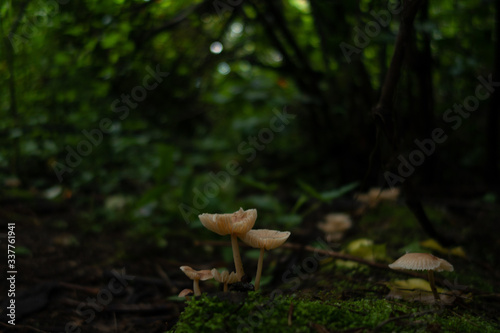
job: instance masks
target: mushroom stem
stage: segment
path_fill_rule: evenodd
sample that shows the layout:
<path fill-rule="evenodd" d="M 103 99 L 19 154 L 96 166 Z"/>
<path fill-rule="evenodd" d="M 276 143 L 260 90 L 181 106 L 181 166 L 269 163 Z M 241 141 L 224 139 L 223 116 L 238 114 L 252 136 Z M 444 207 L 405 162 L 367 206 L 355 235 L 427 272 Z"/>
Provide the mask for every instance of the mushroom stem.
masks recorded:
<path fill-rule="evenodd" d="M 245 273 L 244 272 L 242 263 L 239 250 L 237 237 L 235 234 L 231 234 L 231 240 L 233 255 L 236 272 L 238 279 L 241 280 L 241 279 Z"/>
<path fill-rule="evenodd" d="M 255 282 L 255 291 L 258 291 L 259 289 L 261 274 L 262 274 L 263 260 L 265 250 L 266 249 L 262 248 L 260 250 L 259 260 L 258 258 L 258 264 Z"/>
<path fill-rule="evenodd" d="M 201 294 L 201 293 L 199 285 L 199 279 L 194 279 L 193 281 L 193 285 L 194 295 L 196 296 L 200 296 Z"/>
<path fill-rule="evenodd" d="M 433 270 L 428 270 L 428 277 L 431 289 L 433 293 L 434 297 L 435 300 L 438 301 L 440 300 L 440 298 L 437 292 L 436 285 L 435 287 L 435 282 Z"/>
<path fill-rule="evenodd" d="M 228 292 L 228 283 L 226 283 L 228 282 L 224 283 L 224 287 L 223 292 Z"/>

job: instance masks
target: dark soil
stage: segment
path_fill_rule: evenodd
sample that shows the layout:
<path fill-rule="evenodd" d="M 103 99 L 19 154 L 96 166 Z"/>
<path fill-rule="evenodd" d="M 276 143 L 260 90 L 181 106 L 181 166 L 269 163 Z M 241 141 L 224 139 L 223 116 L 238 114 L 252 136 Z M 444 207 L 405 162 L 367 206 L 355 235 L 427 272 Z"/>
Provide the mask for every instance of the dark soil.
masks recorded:
<path fill-rule="evenodd" d="M 126 225 L 113 224 L 100 231 L 93 231 L 79 219 L 81 212 L 74 212 L 63 206 L 56 206 L 44 210 L 44 204 L 37 205 L 15 202 L 3 203 L 0 212 L 0 222 L 2 258 L 1 271 L 5 273 L 7 223 L 15 223 L 16 268 L 15 293 L 16 310 L 15 327 L 4 323 L 10 320 L 6 316 L 8 281 L 3 277 L 1 284 L 1 300 L 2 332 L 156 332 L 164 332 L 174 326 L 186 303 L 174 298 L 181 289 L 192 288 L 191 283 L 178 268 L 183 265 L 191 265 L 200 269 L 228 266 L 223 260 L 221 247 L 213 244 L 195 246 L 192 238 L 173 237 L 167 240 L 167 246 L 160 249 L 145 238 L 128 234 Z M 476 294 L 483 293 L 484 309 L 489 308 L 488 316 L 494 317 L 500 307 L 499 284 L 500 270 L 493 265 L 499 262 L 498 252 L 493 252 L 500 248 L 498 237 L 498 225 L 488 224 L 489 229 L 477 222 L 478 228 L 467 228 L 468 235 L 459 234 L 458 230 L 466 227 L 463 215 L 454 219 L 454 231 L 448 234 L 460 237 L 460 242 L 475 242 L 465 247 L 473 255 L 466 261 L 480 267 L 482 276 L 477 278 Z M 274 260 L 276 274 L 269 284 L 277 286 L 281 283 L 281 273 L 294 262 L 300 262 L 306 253 L 299 245 L 307 245 L 319 235 L 318 231 L 307 225 L 296 233 L 296 237 L 293 241 L 296 247 L 288 249 L 285 257 L 278 258 L 270 254 L 267 260 Z M 324 288 L 324 275 L 319 275 L 303 283 L 301 292 L 313 295 Z M 341 297 L 360 297 L 359 290 L 345 290 Z M 366 227 L 360 223 L 351 233 L 364 232 Z M 375 269 L 375 279 L 385 280 L 380 269 Z M 215 284 L 209 284 L 204 287 L 210 292 L 217 292 Z M 481 284 L 491 284 L 491 290 L 485 293 Z M 255 263 L 247 263 L 253 272 Z M 487 258 L 480 258 L 486 253 L 490 253 Z M 341 274 L 334 279 L 342 279 Z M 355 279 L 351 276 L 345 279 Z"/>

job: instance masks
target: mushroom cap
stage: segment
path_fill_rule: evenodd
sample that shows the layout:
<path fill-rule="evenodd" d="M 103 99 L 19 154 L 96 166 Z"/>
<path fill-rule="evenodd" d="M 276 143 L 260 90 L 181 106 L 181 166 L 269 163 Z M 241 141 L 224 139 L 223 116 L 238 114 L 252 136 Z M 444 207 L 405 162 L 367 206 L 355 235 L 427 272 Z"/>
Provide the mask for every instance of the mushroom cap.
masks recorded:
<path fill-rule="evenodd" d="M 244 211 L 241 207 L 240 210 L 230 214 L 211 214 L 205 213 L 198 216 L 202 224 L 208 229 L 220 235 L 234 234 L 239 235 L 243 235 L 253 228 L 257 217 L 257 209 L 251 209 Z"/>
<path fill-rule="evenodd" d="M 388 266 L 392 269 L 424 270 L 443 271 L 453 271 L 454 269 L 452 265 L 447 261 L 443 259 L 436 257 L 431 254 L 425 253 L 407 253 L 398 259 L 393 263 Z"/>
<path fill-rule="evenodd" d="M 178 297 L 183 297 L 187 296 L 191 294 L 193 294 L 193 290 L 189 289 L 185 289 L 183 290 L 179 293 Z"/>
<path fill-rule="evenodd" d="M 379 197 L 381 200 L 392 201 L 397 201 L 398 198 L 400 194 L 400 188 L 390 187 L 392 188 L 382 190 L 379 195 Z"/>
<path fill-rule="evenodd" d="M 349 215 L 344 213 L 332 213 L 325 216 L 325 221 L 318 224 L 318 228 L 326 233 L 343 232 L 352 227 L 352 223 L 351 219 Z"/>
<path fill-rule="evenodd" d="M 254 230 L 250 230 L 243 236 L 241 238 L 245 243 L 255 248 L 263 248 L 266 250 L 274 249 L 280 246 L 287 240 L 291 233 L 287 231 L 285 232 L 278 231 L 265 229 L 258 229 Z"/>
<path fill-rule="evenodd" d="M 203 270 L 197 271 L 192 268 L 188 266 L 181 266 L 180 269 L 192 280 L 199 280 L 204 281 L 213 278 L 212 273 L 210 270 Z"/>
<path fill-rule="evenodd" d="M 379 201 L 396 201 L 400 193 L 400 188 L 392 188 L 383 190 L 379 188 L 372 188 L 365 194 L 360 194 L 357 196 L 357 200 L 366 204 L 372 208 L 378 205 Z"/>
<path fill-rule="evenodd" d="M 226 283 L 230 284 L 234 283 L 239 282 L 239 280 L 236 273 L 234 272 L 229 273 L 227 270 L 220 272 L 216 269 L 215 268 L 211 270 L 212 275 L 215 280 L 221 283 Z"/>

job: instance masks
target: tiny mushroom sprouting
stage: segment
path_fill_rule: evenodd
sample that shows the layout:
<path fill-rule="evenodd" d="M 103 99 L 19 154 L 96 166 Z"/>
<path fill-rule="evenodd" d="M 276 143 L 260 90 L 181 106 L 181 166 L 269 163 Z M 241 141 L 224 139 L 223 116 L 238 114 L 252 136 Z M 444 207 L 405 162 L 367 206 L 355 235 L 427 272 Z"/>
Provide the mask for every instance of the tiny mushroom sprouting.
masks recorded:
<path fill-rule="evenodd" d="M 230 273 L 226 270 L 220 272 L 216 269 L 215 268 L 211 270 L 213 277 L 213 278 L 220 283 L 221 283 L 225 286 L 224 287 L 223 291 L 226 292 L 228 291 L 228 284 L 230 284 L 238 282 L 239 280 L 235 272 Z"/>
<path fill-rule="evenodd" d="M 435 299 L 436 301 L 440 300 L 435 284 L 434 275 L 434 271 L 440 272 L 441 271 L 450 271 L 450 272 L 454 270 L 453 266 L 447 261 L 443 259 L 436 257 L 431 254 L 427 253 L 407 253 L 398 259 L 393 263 L 388 266 L 392 269 L 421 270 L 428 270 L 428 275 L 429 283 Z"/>
<path fill-rule="evenodd" d="M 241 239 L 247 244 L 255 248 L 259 248 L 260 252 L 255 282 L 255 291 L 259 290 L 260 280 L 262 272 L 264 251 L 276 248 L 280 246 L 287 240 L 291 233 L 287 231 L 285 232 L 278 231 L 265 229 L 257 229 L 255 230 L 251 230 L 244 235 Z"/>
<path fill-rule="evenodd" d="M 231 235 L 231 241 L 236 274 L 239 280 L 243 277 L 244 272 L 239 250 L 237 237 L 242 236 L 252 229 L 255 223 L 257 216 L 257 209 L 251 209 L 244 211 L 241 207 L 240 210 L 231 214 L 209 214 L 205 213 L 198 216 L 202 224 L 208 229 L 220 235 Z"/>
<path fill-rule="evenodd" d="M 190 299 L 190 295 L 193 294 L 193 290 L 189 289 L 184 289 L 179 293 L 178 297 L 184 297 L 188 300 Z"/>
<path fill-rule="evenodd" d="M 193 285 L 194 295 L 196 296 L 200 296 L 201 292 L 199 286 L 199 280 L 203 281 L 208 280 L 213 278 L 212 273 L 210 270 L 203 270 L 197 271 L 192 268 L 188 266 L 181 266 L 180 268 L 192 281 L 193 279 Z"/>

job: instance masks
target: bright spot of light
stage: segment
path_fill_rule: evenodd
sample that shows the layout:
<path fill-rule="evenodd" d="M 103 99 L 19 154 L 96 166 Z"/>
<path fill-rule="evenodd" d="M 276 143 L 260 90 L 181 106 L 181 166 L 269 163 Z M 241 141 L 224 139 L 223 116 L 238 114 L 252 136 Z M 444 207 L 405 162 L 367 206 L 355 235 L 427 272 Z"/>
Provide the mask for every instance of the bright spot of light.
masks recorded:
<path fill-rule="evenodd" d="M 277 62 L 281 62 L 283 59 L 283 58 L 282 54 L 276 51 L 275 51 L 271 53 L 271 58 L 272 56 L 273 61 Z"/>
<path fill-rule="evenodd" d="M 305 13 L 309 13 L 310 11 L 310 9 L 308 1 L 304 0 L 292 0 L 291 3 L 291 5 L 295 7 L 301 11 Z"/>
<path fill-rule="evenodd" d="M 102 19 L 102 23 L 105 25 L 107 25 L 111 23 L 112 21 L 112 16 L 108 15 L 105 15 Z"/>
<path fill-rule="evenodd" d="M 229 65 L 225 62 L 221 62 L 217 67 L 217 70 L 220 74 L 225 75 L 229 74 L 231 71 L 231 69 Z"/>
<path fill-rule="evenodd" d="M 236 34 L 240 34 L 243 30 L 243 25 L 241 23 L 237 22 L 236 22 L 231 25 L 231 31 Z"/>
<path fill-rule="evenodd" d="M 223 46 L 220 42 L 216 41 L 217 42 L 213 42 L 210 46 L 210 51 L 215 54 L 218 54 L 222 52 L 223 48 Z"/>

